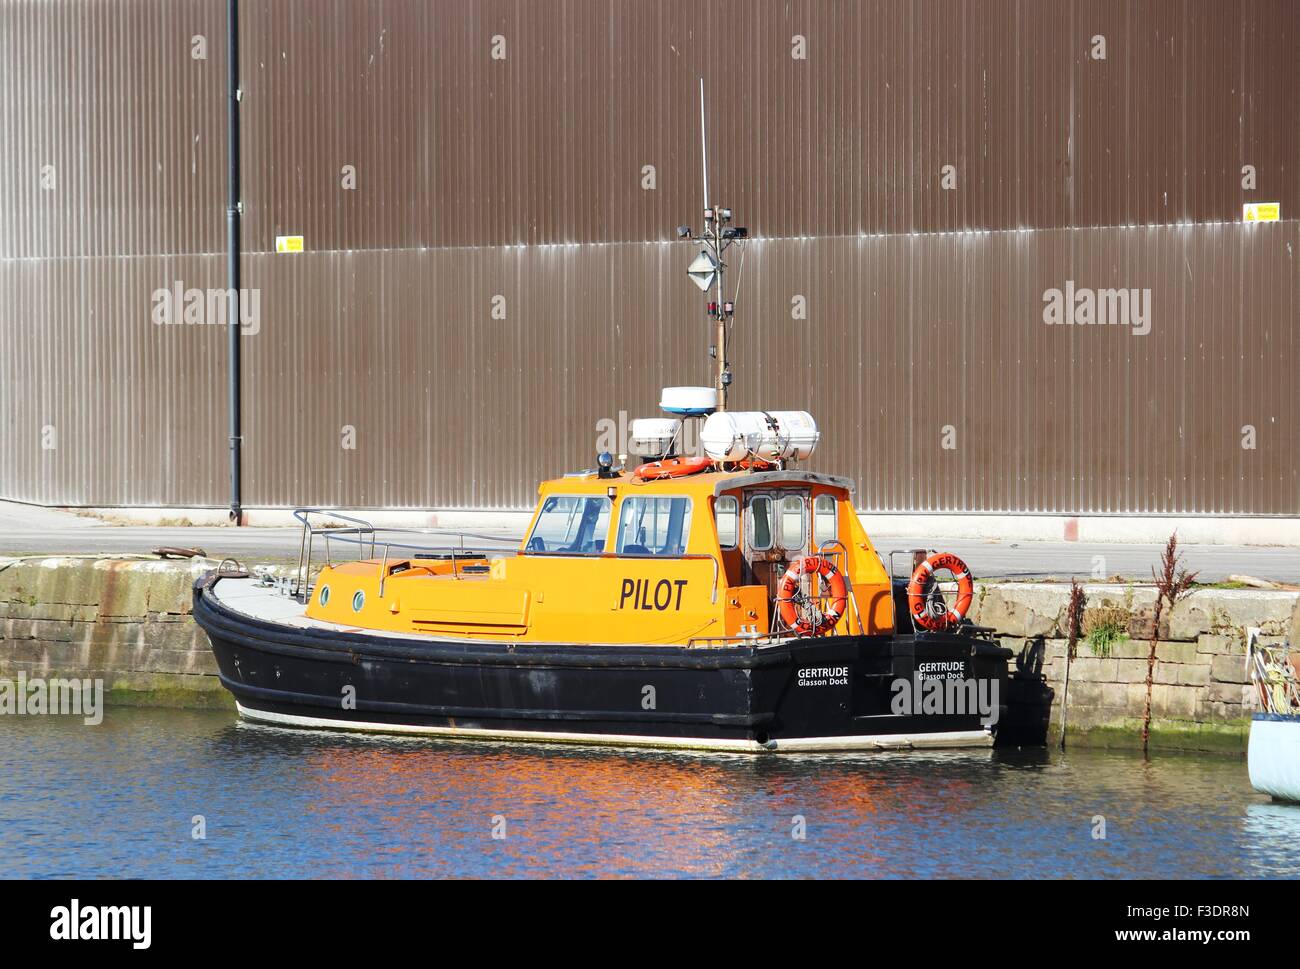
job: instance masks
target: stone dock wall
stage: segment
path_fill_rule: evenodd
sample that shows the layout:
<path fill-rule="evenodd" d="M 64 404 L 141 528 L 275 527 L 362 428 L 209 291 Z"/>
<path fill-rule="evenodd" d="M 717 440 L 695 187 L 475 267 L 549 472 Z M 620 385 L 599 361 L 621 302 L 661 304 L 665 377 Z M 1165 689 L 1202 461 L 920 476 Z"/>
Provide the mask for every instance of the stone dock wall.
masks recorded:
<path fill-rule="evenodd" d="M 219 563 L 203 560 L 56 558 L 0 559 L 0 677 L 73 677 L 103 680 L 107 704 L 129 705 L 234 708 L 233 700 L 218 682 L 216 665 L 205 635 L 191 618 L 191 587 L 194 579 Z"/>
<path fill-rule="evenodd" d="M 1137 747 L 1146 699 L 1146 682 L 1155 591 L 1151 587 L 1111 584 L 1085 585 L 1084 636 L 1080 636 L 1065 691 L 1068 585 L 1015 583 L 979 585 L 971 617 L 977 623 L 998 629 L 1004 645 L 1016 651 L 1021 668 L 1041 672 L 1054 694 L 1051 717 L 1053 733 L 1058 739 L 1064 712 L 1067 745 Z M 1260 627 L 1262 643 L 1300 642 L 1300 592 L 1199 588 L 1164 614 L 1158 636 L 1152 692 L 1152 747 L 1244 752 L 1254 705 L 1246 667 L 1247 628 Z"/>
<path fill-rule="evenodd" d="M 0 560 L 0 676 L 102 678 L 109 704 L 234 708 L 230 696 L 221 688 L 206 637 L 191 619 L 191 584 L 216 562 L 53 557 Z M 1153 692 L 1153 747 L 1244 751 L 1252 706 L 1245 668 L 1246 628 L 1260 626 L 1266 641 L 1300 641 L 1300 593 L 1209 589 L 1197 589 L 1161 623 Z M 1108 634 L 1082 639 L 1070 668 L 1066 739 L 1079 745 L 1135 747 L 1144 704 L 1152 588 L 1107 584 L 1084 587 L 1089 599 L 1085 625 Z M 1054 692 L 1052 723 L 1058 731 L 1061 723 L 1068 587 L 1057 584 L 980 584 L 971 618 L 999 630 L 1003 644 L 1015 650 L 1021 670 L 1040 673 Z"/>

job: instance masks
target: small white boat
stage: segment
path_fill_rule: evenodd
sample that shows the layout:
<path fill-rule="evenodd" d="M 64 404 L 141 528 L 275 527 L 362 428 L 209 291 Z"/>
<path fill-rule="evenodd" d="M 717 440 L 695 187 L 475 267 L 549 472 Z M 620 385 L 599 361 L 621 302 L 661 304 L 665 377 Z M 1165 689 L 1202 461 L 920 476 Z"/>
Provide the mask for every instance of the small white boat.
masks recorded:
<path fill-rule="evenodd" d="M 1289 645 L 1266 646 L 1259 643 L 1259 628 L 1251 628 L 1248 632 L 1247 662 L 1251 680 L 1255 687 L 1260 711 L 1253 714 L 1248 744 L 1248 768 L 1252 787 L 1278 800 L 1300 802 L 1300 680 L 1297 676 L 1296 651 Z"/>

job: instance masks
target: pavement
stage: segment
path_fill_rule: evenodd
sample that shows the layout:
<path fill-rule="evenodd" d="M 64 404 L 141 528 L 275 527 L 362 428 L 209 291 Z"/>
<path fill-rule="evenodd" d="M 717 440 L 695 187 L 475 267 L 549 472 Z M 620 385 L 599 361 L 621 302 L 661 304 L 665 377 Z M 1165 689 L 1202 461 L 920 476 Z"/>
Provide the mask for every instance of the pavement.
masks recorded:
<path fill-rule="evenodd" d="M 264 560 L 283 562 L 298 559 L 300 530 L 286 527 L 123 526 L 65 511 L 0 501 L 0 555 L 146 553 L 159 546 L 199 547 L 215 558 L 233 557 L 248 565 Z M 1038 579 L 1052 577 L 1068 580 L 1072 576 L 1092 580 L 1116 576 L 1148 581 L 1161 552 L 1160 545 L 956 539 L 942 542 L 942 549 L 959 554 L 978 578 Z M 1186 567 L 1198 573 L 1201 582 L 1222 582 L 1232 575 L 1247 575 L 1278 582 L 1300 584 L 1300 548 L 1265 546 L 1183 545 Z M 468 530 L 426 529 L 408 539 L 420 545 L 461 545 L 481 549 L 516 547 L 523 532 L 518 524 Z M 934 538 L 880 537 L 874 543 L 888 566 L 890 552 L 938 546 Z M 903 553 L 895 559 L 901 576 L 911 558 Z"/>
<path fill-rule="evenodd" d="M 0 555 L 145 553 L 162 546 L 201 548 L 213 558 L 232 557 L 253 563 L 261 559 L 298 559 L 302 532 L 296 527 L 170 526 L 121 525 L 67 511 L 0 501 Z M 465 545 L 475 548 L 514 548 L 522 537 L 519 527 L 505 526 L 465 530 L 427 529 L 413 530 L 411 539 L 403 539 L 394 530 L 391 541 L 411 541 L 420 545 Z"/>

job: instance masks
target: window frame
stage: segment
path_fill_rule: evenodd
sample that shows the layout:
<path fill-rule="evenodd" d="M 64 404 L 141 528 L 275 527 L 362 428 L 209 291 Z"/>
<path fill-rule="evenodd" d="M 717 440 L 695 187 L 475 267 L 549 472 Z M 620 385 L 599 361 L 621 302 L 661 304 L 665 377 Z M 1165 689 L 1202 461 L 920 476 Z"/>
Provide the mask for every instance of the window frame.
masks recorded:
<path fill-rule="evenodd" d="M 595 557 L 606 554 L 609 544 L 609 528 L 614 520 L 612 499 L 606 494 L 548 494 L 543 500 L 524 544 L 524 554 L 581 557 Z M 580 502 L 595 501 L 604 503 L 608 518 L 603 534 L 592 536 L 592 540 L 599 539 L 600 547 L 595 551 L 577 551 L 547 548 L 536 550 L 529 547 L 534 539 L 538 528 L 542 523 L 547 503 L 553 501 L 573 500 Z M 599 523 L 601 512 L 598 512 L 593 526 Z"/>
<path fill-rule="evenodd" d="M 839 503 L 835 496 L 826 492 L 814 495 L 812 503 L 812 539 L 818 549 L 827 541 L 839 541 L 838 530 L 838 507 Z M 820 535 L 818 504 L 824 501 L 829 502 L 832 533 L 828 536 Z"/>
<path fill-rule="evenodd" d="M 773 527 L 772 509 L 774 504 L 771 494 L 759 493 L 750 495 L 746 503 L 745 540 L 749 549 L 753 551 L 768 551 L 776 547 L 776 531 Z M 769 534 L 767 544 L 763 546 L 757 545 L 755 541 L 754 527 L 755 517 L 753 507 L 758 500 L 766 503 L 768 508 L 767 517 Z"/>
<path fill-rule="evenodd" d="M 809 513 L 808 503 L 804 500 L 808 494 L 799 492 L 786 492 L 780 496 L 780 500 L 777 506 L 779 510 L 779 548 L 783 551 L 789 552 L 802 550 L 805 544 L 810 542 L 808 517 Z M 792 546 L 788 543 L 785 533 L 787 511 L 784 505 L 792 499 L 798 502 L 800 531 L 798 544 Z"/>
<path fill-rule="evenodd" d="M 714 504 L 714 525 L 720 548 L 724 550 L 733 550 L 739 547 L 742 541 L 741 512 L 741 505 L 738 497 L 730 494 L 726 494 L 716 497 Z M 728 502 L 732 508 L 731 514 L 735 517 L 733 541 L 729 544 L 724 543 L 719 525 L 720 517 L 720 507 L 723 502 Z"/>
<path fill-rule="evenodd" d="M 667 558 L 678 558 L 689 554 L 690 532 L 694 515 L 694 498 L 688 495 L 629 495 L 620 499 L 617 518 L 614 524 L 613 553 L 621 557 L 662 559 Z M 624 552 L 624 516 L 630 513 L 629 508 L 635 509 L 642 503 L 650 502 L 683 502 L 685 507 L 682 517 L 676 551 L 668 552 L 649 551 L 645 552 Z M 651 506 L 641 513 L 641 521 L 644 522 L 646 513 L 651 513 L 657 518 L 659 514 L 658 509 Z M 668 519 L 671 527 L 673 512 L 670 504 Z"/>

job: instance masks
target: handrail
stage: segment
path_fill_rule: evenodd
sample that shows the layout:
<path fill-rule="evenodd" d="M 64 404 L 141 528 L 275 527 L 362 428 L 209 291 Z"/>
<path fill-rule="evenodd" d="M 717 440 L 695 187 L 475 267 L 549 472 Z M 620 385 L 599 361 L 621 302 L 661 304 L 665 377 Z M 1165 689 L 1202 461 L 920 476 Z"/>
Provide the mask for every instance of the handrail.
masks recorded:
<path fill-rule="evenodd" d="M 450 553 L 454 578 L 460 579 L 459 558 L 481 559 L 488 550 L 498 556 L 514 555 L 517 550 L 513 547 L 476 550 L 465 548 L 465 534 L 459 534 L 459 545 L 406 542 L 380 539 L 379 534 L 427 535 L 432 533 L 424 530 L 393 527 L 376 527 L 371 522 L 330 509 L 320 508 L 298 508 L 292 514 L 303 526 L 294 592 L 305 604 L 310 591 L 311 568 L 316 535 L 324 538 L 326 565 L 333 566 L 331 541 L 358 545 L 360 558 L 375 559 L 380 546 L 383 550 L 379 593 L 382 598 L 387 576 L 387 562 L 392 549 L 404 549 L 420 552 Z M 312 515 L 346 523 L 343 527 L 312 523 Z"/>
<path fill-rule="evenodd" d="M 817 555 L 829 558 L 834 566 L 835 559 L 842 556 L 843 566 L 840 571 L 845 581 L 849 600 L 852 604 L 854 614 L 857 619 L 860 635 L 865 635 L 865 628 L 860 607 L 852 581 L 849 568 L 849 559 L 847 546 L 837 539 L 827 539 L 818 546 Z M 840 551 L 827 551 L 834 546 L 838 546 Z"/>
<path fill-rule="evenodd" d="M 659 561 L 708 560 L 713 570 L 711 604 L 717 604 L 720 576 L 718 557 L 705 553 L 686 553 L 671 555 L 608 552 L 592 553 L 570 553 L 551 551 L 526 551 L 512 547 L 477 550 L 465 548 L 463 533 L 459 546 L 418 544 L 384 540 L 377 537 L 378 533 L 431 534 L 425 530 L 375 527 L 371 522 L 329 509 L 317 508 L 299 508 L 292 513 L 303 526 L 298 567 L 295 577 L 295 592 L 305 604 L 310 590 L 310 571 L 315 536 L 323 536 L 326 547 L 326 565 L 333 567 L 330 540 L 356 544 L 362 548 L 369 544 L 371 560 L 376 557 L 376 549 L 383 548 L 379 593 L 381 599 L 385 588 L 388 556 L 392 549 L 409 549 L 419 551 L 450 553 L 453 578 L 460 579 L 461 571 L 458 558 L 483 559 L 487 551 L 498 557 L 525 555 L 530 557 L 589 558 Z M 312 515 L 327 516 L 331 519 L 347 523 L 352 527 L 330 527 L 312 524 Z"/>
<path fill-rule="evenodd" d="M 332 557 L 329 544 L 331 532 L 356 532 L 358 545 L 362 544 L 364 534 L 370 534 L 372 557 L 374 548 L 374 527 L 370 522 L 329 509 L 315 508 L 300 508 L 294 510 L 293 517 L 303 525 L 298 566 L 295 575 L 295 594 L 305 604 L 307 600 L 310 582 L 311 564 L 316 534 L 324 536 L 327 565 L 332 566 Z M 310 521 L 313 514 L 328 515 L 332 518 L 353 524 L 354 528 L 314 527 Z"/>
<path fill-rule="evenodd" d="M 688 639 L 687 648 L 700 648 L 698 644 L 727 644 L 732 643 L 750 645 L 757 647 L 777 645 L 799 638 L 791 635 L 785 635 L 775 632 L 770 632 L 765 634 L 751 635 L 711 636 L 699 636 Z"/>

